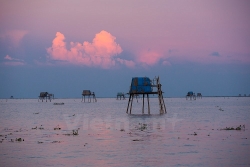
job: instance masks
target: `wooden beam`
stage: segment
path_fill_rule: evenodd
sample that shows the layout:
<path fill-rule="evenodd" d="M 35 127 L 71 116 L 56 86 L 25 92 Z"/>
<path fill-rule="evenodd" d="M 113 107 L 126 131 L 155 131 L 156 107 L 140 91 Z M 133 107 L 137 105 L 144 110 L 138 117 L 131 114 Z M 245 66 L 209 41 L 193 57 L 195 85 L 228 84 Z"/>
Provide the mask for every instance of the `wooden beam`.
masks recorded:
<path fill-rule="evenodd" d="M 130 109 L 130 113 L 131 115 L 132 106 L 133 102 L 134 94 L 132 94 L 132 97 Z"/>
<path fill-rule="evenodd" d="M 148 106 L 148 114 L 150 114 L 150 110 L 149 99 L 149 95 L 147 93 Z"/>
<path fill-rule="evenodd" d="M 128 113 L 129 106 L 130 106 L 131 94 L 130 95 L 127 108 L 127 112 L 125 113 Z"/>
<path fill-rule="evenodd" d="M 143 96 L 143 103 L 142 112 L 144 115 L 144 93 Z"/>

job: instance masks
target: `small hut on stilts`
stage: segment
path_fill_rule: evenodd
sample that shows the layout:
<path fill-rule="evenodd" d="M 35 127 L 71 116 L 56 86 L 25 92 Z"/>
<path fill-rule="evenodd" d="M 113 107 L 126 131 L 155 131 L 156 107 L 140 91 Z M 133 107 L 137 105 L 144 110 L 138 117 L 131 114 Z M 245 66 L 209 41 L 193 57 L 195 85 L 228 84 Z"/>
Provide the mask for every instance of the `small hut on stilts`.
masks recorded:
<path fill-rule="evenodd" d="M 201 93 L 197 93 L 197 99 L 201 98 L 202 100 L 202 94 Z"/>
<path fill-rule="evenodd" d="M 93 102 L 97 102 L 97 100 L 95 96 L 95 93 L 90 91 L 91 90 L 83 90 L 82 95 L 82 102 L 84 98 L 84 103 L 85 101 L 85 96 L 89 97 L 88 98 L 88 102 L 91 102 L 91 95 L 93 98 Z"/>
<path fill-rule="evenodd" d="M 150 108 L 149 99 L 149 95 L 156 94 L 158 95 L 159 105 L 160 110 L 160 114 L 162 114 L 167 113 L 163 97 L 163 93 L 161 89 L 161 85 L 160 82 L 159 77 L 158 77 L 153 80 L 153 84 L 152 81 L 147 77 L 136 77 L 132 78 L 129 94 L 130 95 L 129 98 L 127 109 L 127 113 L 129 112 L 131 115 L 133 101 L 134 97 L 138 95 L 142 94 L 143 105 L 142 108 L 142 114 L 144 114 L 144 99 L 145 95 L 147 96 L 148 110 L 148 114 L 150 114 Z M 154 84 L 154 81 L 156 81 L 156 84 Z M 155 88 L 156 88 L 156 90 L 152 89 Z"/>
<path fill-rule="evenodd" d="M 117 100 L 120 99 L 118 100 L 123 100 L 121 99 L 125 100 L 125 94 L 121 92 L 118 92 L 117 95 Z"/>
<path fill-rule="evenodd" d="M 52 99 L 54 99 L 54 94 L 51 94 L 47 92 L 40 92 L 40 96 L 39 94 L 38 98 L 39 96 L 38 101 L 41 100 L 42 100 L 43 103 L 43 100 L 46 100 L 47 103 L 47 99 L 51 102 Z"/>
<path fill-rule="evenodd" d="M 186 100 L 188 100 L 189 97 L 191 101 L 192 99 L 195 100 L 196 100 L 196 96 L 194 92 L 190 91 L 189 91 L 186 96 Z"/>

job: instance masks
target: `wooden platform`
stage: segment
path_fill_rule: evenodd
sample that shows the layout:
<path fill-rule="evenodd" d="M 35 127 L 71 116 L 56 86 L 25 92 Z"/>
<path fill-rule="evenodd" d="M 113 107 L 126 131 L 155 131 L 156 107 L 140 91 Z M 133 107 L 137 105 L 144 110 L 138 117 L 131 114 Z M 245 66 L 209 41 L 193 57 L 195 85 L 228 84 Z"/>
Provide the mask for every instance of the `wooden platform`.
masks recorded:
<path fill-rule="evenodd" d="M 138 95 L 142 95 L 143 103 L 142 110 L 142 114 L 144 114 L 144 101 L 145 95 L 147 96 L 148 110 L 148 114 L 150 114 L 150 110 L 149 95 L 156 94 L 158 95 L 159 105 L 160 114 L 168 113 L 166 111 L 165 103 L 164 102 L 163 93 L 161 89 L 161 86 L 160 81 L 158 76 L 157 78 L 155 78 L 156 83 L 155 85 L 151 83 L 151 85 L 150 85 L 153 90 L 154 86 L 157 90 L 158 91 L 146 92 L 137 92 L 133 91 L 133 93 L 130 88 L 130 92 L 128 94 L 130 95 L 129 98 L 126 114 L 127 113 L 129 112 L 131 114 L 133 102 L 134 96 Z M 131 86 L 132 88 L 133 81 L 132 79 Z"/>

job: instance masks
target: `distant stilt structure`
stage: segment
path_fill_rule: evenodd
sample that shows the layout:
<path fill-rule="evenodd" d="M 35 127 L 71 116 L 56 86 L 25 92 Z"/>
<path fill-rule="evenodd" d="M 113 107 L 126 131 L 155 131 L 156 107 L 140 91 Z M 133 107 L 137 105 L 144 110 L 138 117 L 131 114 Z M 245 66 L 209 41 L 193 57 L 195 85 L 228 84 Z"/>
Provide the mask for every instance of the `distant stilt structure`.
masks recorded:
<path fill-rule="evenodd" d="M 189 91 L 186 96 L 186 100 L 188 100 L 189 97 L 191 101 L 192 99 L 195 100 L 196 100 L 196 96 L 194 92 L 190 91 Z"/>
<path fill-rule="evenodd" d="M 93 102 L 97 102 L 97 100 L 95 96 L 95 94 L 93 91 L 92 94 L 90 90 L 83 90 L 82 95 L 82 102 L 84 98 L 84 103 L 85 101 L 85 96 L 89 97 L 88 98 L 88 102 L 91 102 L 91 95 L 93 98 Z"/>
<path fill-rule="evenodd" d="M 202 94 L 201 93 L 197 93 L 197 99 L 201 98 L 202 100 Z"/>
<path fill-rule="evenodd" d="M 125 94 L 121 92 L 118 92 L 117 95 L 117 101 L 118 99 L 121 100 L 121 99 L 125 100 Z"/>
<path fill-rule="evenodd" d="M 38 101 L 41 100 L 42 100 L 43 103 L 43 100 L 46 100 L 47 103 L 47 99 L 51 102 L 52 99 L 54 99 L 54 94 L 50 94 L 47 92 L 40 92 L 40 96 L 37 97 L 39 97 Z"/>
<path fill-rule="evenodd" d="M 157 94 L 158 96 L 159 103 L 160 113 L 161 114 L 167 113 L 163 97 L 163 93 L 161 89 L 161 85 L 160 82 L 159 77 L 155 78 L 156 84 L 152 83 L 150 79 L 147 77 L 134 77 L 136 78 L 132 78 L 129 94 L 130 95 L 129 98 L 127 109 L 127 113 L 129 112 L 131 115 L 133 101 L 134 97 L 138 96 L 138 95 L 142 94 L 143 105 L 142 108 L 142 114 L 144 114 L 144 101 L 145 95 L 147 96 L 148 114 L 150 114 L 150 110 L 149 97 L 150 94 Z M 158 89 L 155 91 L 152 89 L 154 88 Z"/>

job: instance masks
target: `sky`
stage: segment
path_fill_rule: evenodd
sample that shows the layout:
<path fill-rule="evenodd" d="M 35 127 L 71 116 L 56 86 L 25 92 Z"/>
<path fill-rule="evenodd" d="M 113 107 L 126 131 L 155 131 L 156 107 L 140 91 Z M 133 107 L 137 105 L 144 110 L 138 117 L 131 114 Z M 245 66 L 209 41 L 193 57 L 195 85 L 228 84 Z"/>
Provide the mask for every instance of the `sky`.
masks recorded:
<path fill-rule="evenodd" d="M 48 0 L 40 1 L 26 0 L 22 1 L 16 0 L 1 0 L 0 6 L 0 98 L 8 98 L 12 95 L 16 98 L 37 98 L 40 92 L 54 93 L 56 98 L 81 98 L 82 90 L 91 90 L 99 97 L 116 97 L 117 92 L 128 92 L 132 77 L 145 77 L 153 78 L 159 75 L 165 97 L 184 97 L 188 91 L 200 92 L 204 96 L 227 96 L 250 95 L 250 0 L 205 0 L 201 1 L 197 0 L 128 0 L 124 1 L 110 0 L 76 0 L 72 1 L 60 0 Z"/>

